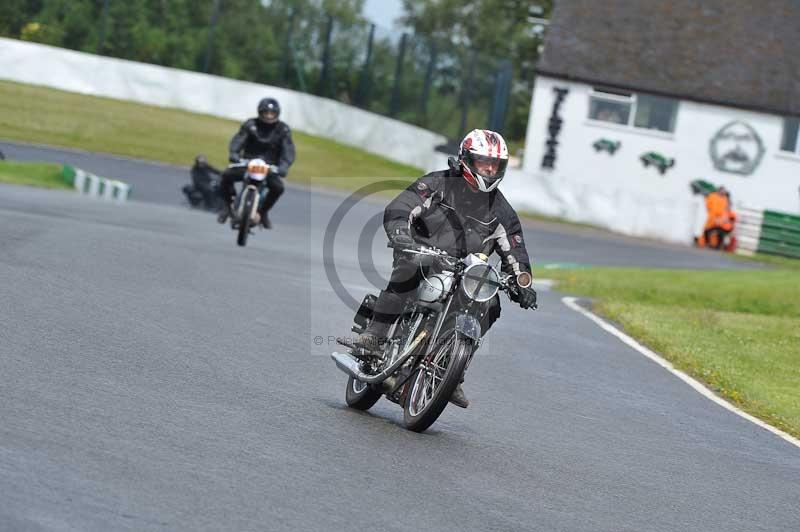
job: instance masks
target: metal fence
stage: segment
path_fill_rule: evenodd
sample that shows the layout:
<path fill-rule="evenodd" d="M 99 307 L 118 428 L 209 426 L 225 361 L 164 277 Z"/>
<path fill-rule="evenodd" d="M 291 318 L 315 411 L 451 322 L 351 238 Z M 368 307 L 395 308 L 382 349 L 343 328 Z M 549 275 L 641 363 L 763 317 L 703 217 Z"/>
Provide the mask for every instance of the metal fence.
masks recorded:
<path fill-rule="evenodd" d="M 346 21 L 330 15 L 310 16 L 294 10 L 288 13 L 274 45 L 262 51 L 266 65 L 253 71 L 260 73 L 251 80 L 284 87 L 333 99 L 441 133 L 453 139 L 460 138 L 468 128 L 485 127 L 502 131 L 508 106 L 512 71 L 510 61 L 487 57 L 454 48 L 448 43 L 439 44 L 412 34 L 393 31 L 362 20 Z M 211 60 L 207 72 L 224 75 L 230 75 L 220 63 Z M 211 57 L 223 51 L 219 48 L 233 43 L 212 43 Z"/>
<path fill-rule="evenodd" d="M 478 54 L 447 42 L 436 42 L 408 33 L 379 27 L 354 14 L 325 13 L 320 3 L 307 0 L 173 0 L 43 0 L 39 2 L 23 2 L 10 22 L 0 23 L 0 34 L 99 54 L 203 72 L 317 94 L 441 133 L 452 139 L 459 139 L 469 128 L 486 127 L 503 132 L 513 77 L 511 63 L 503 58 Z"/>

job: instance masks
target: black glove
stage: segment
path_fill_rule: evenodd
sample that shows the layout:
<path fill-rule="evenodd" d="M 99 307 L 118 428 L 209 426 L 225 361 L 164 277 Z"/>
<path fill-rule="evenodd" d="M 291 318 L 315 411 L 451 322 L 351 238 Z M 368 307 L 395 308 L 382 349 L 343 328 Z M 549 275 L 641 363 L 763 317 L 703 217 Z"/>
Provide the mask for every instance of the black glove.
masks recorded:
<path fill-rule="evenodd" d="M 393 233 L 389 235 L 389 239 L 391 244 L 391 247 L 400 249 L 404 248 L 408 248 L 414 245 L 414 241 L 409 232 L 406 228 L 397 228 Z"/>
<path fill-rule="evenodd" d="M 233 163 L 237 163 L 240 162 L 241 159 L 239 155 L 235 153 L 230 153 L 229 156 L 229 162 Z"/>
<path fill-rule="evenodd" d="M 514 289 L 509 291 L 510 298 L 514 301 L 518 303 L 521 308 L 526 309 L 530 308 L 537 309 L 537 294 L 534 289 L 530 287 L 524 288 L 520 287 L 515 284 Z"/>

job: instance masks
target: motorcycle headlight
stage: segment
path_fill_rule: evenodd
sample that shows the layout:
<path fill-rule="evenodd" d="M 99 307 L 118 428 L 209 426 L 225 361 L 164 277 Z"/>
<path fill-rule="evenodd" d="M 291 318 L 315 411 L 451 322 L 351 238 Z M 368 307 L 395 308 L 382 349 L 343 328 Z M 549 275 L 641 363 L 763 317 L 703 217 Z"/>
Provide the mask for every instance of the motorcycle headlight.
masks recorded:
<path fill-rule="evenodd" d="M 265 179 L 269 171 L 269 167 L 264 160 L 256 158 L 249 161 L 247 167 L 247 173 L 249 178 L 253 181 L 259 182 Z"/>
<path fill-rule="evenodd" d="M 467 297 L 478 302 L 485 302 L 492 298 L 498 291 L 501 285 L 499 275 L 495 269 L 487 264 L 475 264 L 470 266 L 464 271 L 463 278 L 461 285 Z"/>

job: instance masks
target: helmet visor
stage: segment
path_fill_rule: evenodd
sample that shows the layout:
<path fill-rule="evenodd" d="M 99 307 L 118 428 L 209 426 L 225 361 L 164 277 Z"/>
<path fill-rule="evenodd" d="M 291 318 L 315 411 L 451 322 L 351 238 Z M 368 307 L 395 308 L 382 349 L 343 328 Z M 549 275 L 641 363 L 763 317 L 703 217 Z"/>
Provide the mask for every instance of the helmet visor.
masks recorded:
<path fill-rule="evenodd" d="M 277 121 L 278 117 L 278 113 L 274 110 L 262 110 L 259 114 L 261 120 L 267 123 L 273 123 Z"/>
<path fill-rule="evenodd" d="M 472 172 L 479 175 L 488 183 L 492 183 L 495 181 L 503 178 L 508 163 L 508 159 L 504 159 L 497 157 L 491 157 L 468 152 L 466 159 L 469 167 Z"/>

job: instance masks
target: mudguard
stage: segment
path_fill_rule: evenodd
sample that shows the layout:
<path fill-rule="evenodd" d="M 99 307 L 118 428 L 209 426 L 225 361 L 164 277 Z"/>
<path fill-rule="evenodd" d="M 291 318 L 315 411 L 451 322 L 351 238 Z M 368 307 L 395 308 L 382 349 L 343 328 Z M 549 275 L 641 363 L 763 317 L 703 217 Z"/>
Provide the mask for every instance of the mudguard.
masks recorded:
<path fill-rule="evenodd" d="M 456 316 L 456 321 L 455 330 L 460 336 L 468 338 L 476 342 L 481 338 L 481 326 L 477 319 L 473 316 L 466 314 L 460 314 Z"/>

